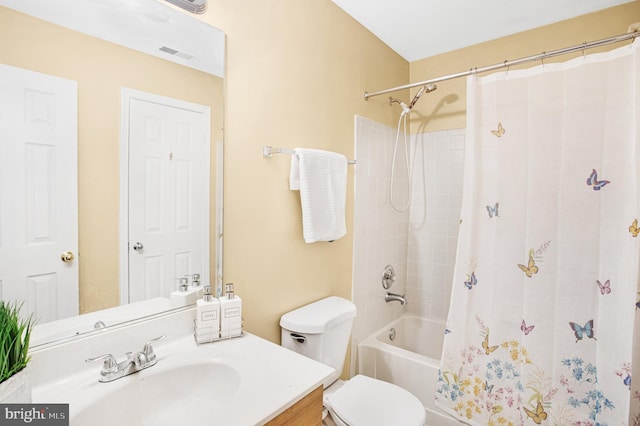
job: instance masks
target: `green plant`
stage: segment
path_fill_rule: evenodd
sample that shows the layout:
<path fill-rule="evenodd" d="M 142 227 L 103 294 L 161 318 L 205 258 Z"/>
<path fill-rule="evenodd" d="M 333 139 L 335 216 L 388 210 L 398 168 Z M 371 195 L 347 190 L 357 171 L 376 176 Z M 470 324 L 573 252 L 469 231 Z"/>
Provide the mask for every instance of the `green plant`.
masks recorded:
<path fill-rule="evenodd" d="M 22 304 L 0 301 L 0 382 L 3 382 L 24 368 L 30 360 L 28 353 L 30 337 L 33 325 L 32 317 L 30 316 L 25 319 L 20 317 L 20 312 Z"/>

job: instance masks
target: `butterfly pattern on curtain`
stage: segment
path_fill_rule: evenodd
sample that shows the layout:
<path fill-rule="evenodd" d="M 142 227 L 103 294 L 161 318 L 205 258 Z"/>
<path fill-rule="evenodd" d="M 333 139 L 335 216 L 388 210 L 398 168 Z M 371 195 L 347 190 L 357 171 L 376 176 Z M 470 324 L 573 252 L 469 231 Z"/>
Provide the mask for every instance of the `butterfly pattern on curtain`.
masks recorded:
<path fill-rule="evenodd" d="M 635 308 L 640 312 L 639 262 L 640 252 L 640 181 L 640 139 L 632 122 L 640 118 L 635 91 L 640 85 L 640 64 L 637 41 L 633 46 L 553 65 L 468 80 L 468 127 L 461 226 L 452 295 L 436 397 L 437 406 L 466 422 L 475 425 L 512 425 L 543 424 L 585 426 L 640 425 L 640 392 L 632 387 L 633 332 Z M 586 81 L 607 74 L 607 86 L 586 88 Z"/>

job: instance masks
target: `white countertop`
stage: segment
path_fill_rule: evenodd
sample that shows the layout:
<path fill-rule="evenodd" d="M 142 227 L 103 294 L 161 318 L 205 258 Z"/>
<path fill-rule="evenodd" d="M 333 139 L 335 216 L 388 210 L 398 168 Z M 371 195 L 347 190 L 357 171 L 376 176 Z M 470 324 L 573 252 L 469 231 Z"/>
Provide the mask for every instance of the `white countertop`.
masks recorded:
<path fill-rule="evenodd" d="M 85 426 L 74 421 L 74 416 L 96 401 L 110 401 L 109 396 L 113 391 L 122 395 L 137 389 L 135 384 L 151 375 L 168 371 L 170 377 L 175 366 L 183 366 L 204 361 L 226 365 L 239 374 L 239 379 L 229 386 L 229 394 L 221 395 L 222 408 L 210 413 L 210 424 L 232 425 L 237 426 L 262 424 L 274 418 L 315 389 L 334 372 L 332 368 L 246 332 L 242 337 L 200 345 L 196 344 L 191 334 L 172 332 L 173 336 L 154 344 L 154 349 L 159 361 L 156 365 L 135 374 L 107 383 L 98 382 L 101 363 L 85 363 L 84 359 L 105 353 L 105 347 L 114 347 L 106 351 L 114 354 L 120 362 L 124 357 L 124 352 L 141 350 L 147 336 L 156 334 L 163 328 L 162 324 L 151 325 L 146 322 L 130 327 L 123 327 L 111 333 L 75 341 L 49 351 L 39 351 L 33 355 L 33 403 L 70 403 L 71 425 Z M 168 382 L 165 390 L 158 394 L 169 403 L 179 396 L 188 396 L 190 390 L 187 386 L 177 389 Z M 117 424 L 141 426 L 140 420 L 127 420 L 127 413 L 121 413 Z M 92 417 L 91 426 L 107 425 L 111 426 L 113 419 L 104 418 L 101 424 L 101 416 Z M 210 382 L 224 393 L 225 383 L 216 382 L 215 374 Z M 177 317 L 189 322 L 194 313 L 183 313 Z M 119 413 L 117 406 L 99 408 L 110 414 L 112 410 Z M 190 425 L 188 413 L 182 413 L 182 417 Z M 202 410 L 207 410 L 209 403 L 202 403 Z M 122 352 L 123 344 L 129 348 Z M 137 344 L 132 348 L 132 338 Z M 152 425 L 158 425 L 157 418 Z"/>

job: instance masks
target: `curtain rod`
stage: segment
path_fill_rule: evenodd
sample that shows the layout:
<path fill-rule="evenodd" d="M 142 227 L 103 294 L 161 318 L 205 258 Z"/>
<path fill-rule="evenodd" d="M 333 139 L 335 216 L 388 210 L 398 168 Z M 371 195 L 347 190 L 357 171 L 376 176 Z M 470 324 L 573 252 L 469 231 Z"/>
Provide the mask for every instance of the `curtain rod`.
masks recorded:
<path fill-rule="evenodd" d="M 369 93 L 365 91 L 363 96 L 365 101 L 371 97 L 398 91 L 440 82 L 457 78 L 464 77 L 474 74 L 487 72 L 528 62 L 542 60 L 548 58 L 602 46 L 635 38 L 640 36 L 640 30 L 635 31 L 591 42 L 584 42 L 583 44 L 571 46 L 548 52 L 543 52 L 539 54 L 512 60 L 505 60 L 504 62 L 482 67 L 472 68 L 466 71 L 461 72 L 418 82 L 395 87 L 375 92 Z"/>

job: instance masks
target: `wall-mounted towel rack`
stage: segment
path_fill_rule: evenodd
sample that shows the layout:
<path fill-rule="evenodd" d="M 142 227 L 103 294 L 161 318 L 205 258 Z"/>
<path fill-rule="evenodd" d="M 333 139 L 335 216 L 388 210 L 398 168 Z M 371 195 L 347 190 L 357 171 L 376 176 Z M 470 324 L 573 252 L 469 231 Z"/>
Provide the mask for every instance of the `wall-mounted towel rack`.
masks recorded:
<path fill-rule="evenodd" d="M 284 148 L 267 146 L 263 146 L 263 157 L 271 158 L 273 154 L 282 154 L 293 155 L 294 151 L 293 150 Z M 356 164 L 356 160 L 348 160 L 348 164 Z"/>

